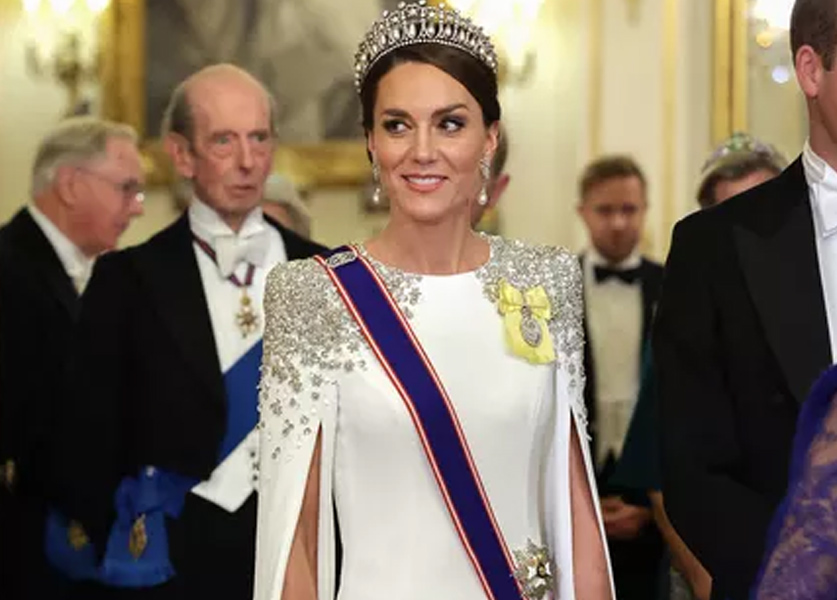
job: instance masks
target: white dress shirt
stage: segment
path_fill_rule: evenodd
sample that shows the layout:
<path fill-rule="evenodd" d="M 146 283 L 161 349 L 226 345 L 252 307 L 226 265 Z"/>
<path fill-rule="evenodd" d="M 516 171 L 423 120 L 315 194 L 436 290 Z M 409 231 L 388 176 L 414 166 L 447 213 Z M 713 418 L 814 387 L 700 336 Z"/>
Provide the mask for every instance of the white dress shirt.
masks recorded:
<path fill-rule="evenodd" d="M 39 227 L 55 251 L 65 271 L 72 281 L 78 295 L 82 294 L 88 282 L 93 270 L 95 259 L 87 256 L 42 212 L 34 204 L 30 204 L 28 208 L 30 215 Z"/>
<path fill-rule="evenodd" d="M 262 339 L 264 320 L 262 312 L 263 296 L 267 274 L 275 264 L 286 261 L 287 257 L 282 237 L 276 229 L 265 222 L 260 208 L 256 208 L 248 215 L 238 233 L 234 232 L 216 212 L 198 199 L 194 199 L 189 208 L 190 225 L 193 233 L 212 247 L 217 255 L 218 265 L 197 244 L 193 245 L 202 281 L 222 373 L 224 373 Z M 242 442 L 213 472 L 210 479 L 197 485 L 192 492 L 230 512 L 236 511 L 257 487 L 257 474 L 254 467 L 258 451 L 258 435 L 254 430 Z M 241 283 L 245 281 L 249 262 L 256 266 L 252 283 L 247 289 L 252 309 L 259 315 L 257 330 L 245 337 L 235 321 L 239 309 L 243 290 L 227 279 L 233 272 Z"/>
<path fill-rule="evenodd" d="M 806 139 L 802 156 L 803 167 L 808 186 L 814 224 L 817 254 L 821 278 L 832 353 L 832 362 L 835 362 L 835 350 L 837 350 L 837 173 L 822 158 L 815 154 Z"/>
<path fill-rule="evenodd" d="M 601 282 L 596 281 L 594 270 L 596 266 L 605 266 L 618 270 L 634 269 L 641 265 L 641 255 L 636 251 L 623 261 L 613 265 L 592 248 L 585 252 L 584 269 L 585 309 L 590 348 L 594 367 L 594 381 L 596 393 L 596 459 L 599 464 L 612 452 L 617 458 L 621 453 L 624 440 L 636 402 L 639 387 L 643 308 L 641 283 L 629 284 L 617 278 L 610 278 Z"/>

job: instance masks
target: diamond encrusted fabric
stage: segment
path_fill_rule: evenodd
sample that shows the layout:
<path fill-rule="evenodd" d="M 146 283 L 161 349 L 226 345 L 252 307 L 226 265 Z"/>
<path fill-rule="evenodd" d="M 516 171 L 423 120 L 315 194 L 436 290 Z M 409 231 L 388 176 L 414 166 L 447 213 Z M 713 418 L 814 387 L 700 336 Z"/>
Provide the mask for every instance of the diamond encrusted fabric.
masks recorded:
<path fill-rule="evenodd" d="M 492 304 L 497 304 L 499 283 L 503 278 L 519 289 L 527 289 L 540 285 L 544 286 L 553 308 L 552 317 L 548 324 L 558 358 L 560 368 L 566 369 L 569 379 L 571 405 L 586 435 L 587 427 L 587 417 L 583 394 L 584 384 L 583 355 L 584 345 L 583 322 L 583 296 L 581 272 L 577 257 L 566 249 L 542 245 L 532 245 L 516 240 L 507 240 L 494 236 L 486 236 L 492 247 L 491 260 L 475 274 L 483 283 L 485 295 Z"/>
<path fill-rule="evenodd" d="M 305 437 L 316 433 L 320 412 L 335 395 L 334 390 L 341 373 L 366 369 L 372 358 L 359 330 L 322 267 L 313 258 L 277 265 L 268 277 L 265 294 L 266 327 L 264 337 L 264 358 L 260 388 L 260 427 L 264 433 L 262 451 L 275 459 L 289 459 Z M 566 369 L 570 380 L 570 402 L 580 421 L 586 425 L 583 398 L 583 348 L 581 275 L 576 257 L 566 250 L 547 246 L 536 246 L 486 235 L 491 248 L 490 260 L 473 273 L 482 284 L 485 297 L 496 305 L 499 282 L 504 279 L 516 287 L 526 289 L 540 285 L 546 290 L 553 308 L 549 326 L 558 358 L 558 368 Z M 359 250 L 379 273 L 406 316 L 412 319 L 413 311 L 421 302 L 421 276 L 384 265 L 370 257 L 361 245 Z M 502 327 L 499 313 L 496 326 Z"/>

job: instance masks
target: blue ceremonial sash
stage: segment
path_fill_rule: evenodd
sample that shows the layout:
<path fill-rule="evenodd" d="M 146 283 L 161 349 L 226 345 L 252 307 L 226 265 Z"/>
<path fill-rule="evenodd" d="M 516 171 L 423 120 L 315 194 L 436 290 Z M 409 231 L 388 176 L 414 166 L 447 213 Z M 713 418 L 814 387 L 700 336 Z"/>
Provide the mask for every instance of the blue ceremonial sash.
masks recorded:
<path fill-rule="evenodd" d="M 45 551 L 50 563 L 72 580 L 94 580 L 109 586 L 133 588 L 149 587 L 166 582 L 176 574 L 168 555 L 168 538 L 165 523 L 166 517 L 178 518 L 187 493 L 200 481 L 147 467 L 136 478 L 130 477 L 123 479 L 115 495 L 117 518 L 110 532 L 104 557 L 100 564 L 97 560 L 96 552 L 91 542 L 78 540 L 84 533 L 80 526 L 72 524 L 55 510 L 49 514 L 46 527 Z M 219 463 L 226 459 L 257 425 L 258 382 L 262 355 L 262 342 L 258 341 L 224 375 L 227 415 L 227 428 L 219 450 Z M 137 557 L 130 550 L 138 547 L 132 537 L 144 536 L 144 547 Z M 137 528 L 138 519 L 141 527 Z"/>
<path fill-rule="evenodd" d="M 168 542 L 165 524 L 166 517 L 178 518 L 187 492 L 196 484 L 198 480 L 146 467 L 135 477 L 127 477 L 123 479 L 115 495 L 117 518 L 110 531 L 103 560 L 99 562 L 93 545 L 80 525 L 71 523 L 56 511 L 50 511 L 47 519 L 45 537 L 45 552 L 50 563 L 71 580 L 94 580 L 106 585 L 118 587 L 148 587 L 164 583 L 174 575 L 168 552 Z"/>
<path fill-rule="evenodd" d="M 438 376 L 406 319 L 373 267 L 353 247 L 344 246 L 316 260 L 323 266 L 385 372 L 401 397 L 412 419 L 454 525 L 487 595 L 491 600 L 520 600 L 525 596 L 514 574 L 514 563 L 495 518 L 453 406 Z"/>
<path fill-rule="evenodd" d="M 263 341 L 259 340 L 231 367 L 224 373 L 224 383 L 226 391 L 227 411 L 227 429 L 221 445 L 220 458 L 220 463 L 236 448 L 257 425 L 258 417 L 258 387 L 263 349 Z"/>

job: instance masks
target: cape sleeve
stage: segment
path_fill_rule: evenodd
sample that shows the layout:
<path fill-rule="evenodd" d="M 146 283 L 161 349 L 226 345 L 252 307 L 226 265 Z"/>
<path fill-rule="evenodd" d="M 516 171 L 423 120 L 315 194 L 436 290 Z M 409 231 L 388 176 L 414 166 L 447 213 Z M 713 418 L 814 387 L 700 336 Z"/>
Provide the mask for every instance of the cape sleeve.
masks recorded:
<path fill-rule="evenodd" d="M 324 313 L 317 308 L 323 289 L 319 286 L 324 275 L 315 261 L 307 260 L 278 265 L 268 276 L 264 305 L 266 322 L 259 402 L 259 496 L 256 543 L 255 600 L 278 600 L 282 593 L 287 563 L 303 499 L 311 461 L 318 434 L 322 434 L 319 564 L 320 568 L 320 597 L 329 598 L 327 590 L 333 588 L 333 535 L 331 519 L 324 519 L 322 515 L 331 515 L 331 478 L 335 408 L 337 401 L 337 386 L 317 358 L 325 349 L 315 333 L 322 332 Z"/>
<path fill-rule="evenodd" d="M 581 271 L 576 256 L 563 249 L 556 249 L 551 261 L 554 279 L 551 292 L 552 302 L 558 309 L 550 325 L 550 331 L 556 352 L 554 397 L 556 406 L 552 447 L 547 460 L 545 493 L 548 536 L 558 571 L 556 598 L 575 598 L 573 567 L 573 523 L 569 479 L 569 464 L 572 430 L 575 429 L 583 460 L 589 488 L 594 500 L 599 529 L 608 565 L 611 589 L 615 591 L 607 551 L 606 537 L 598 499 L 598 495 L 587 429 L 587 417 L 584 395 L 585 376 L 584 371 L 583 295 Z"/>

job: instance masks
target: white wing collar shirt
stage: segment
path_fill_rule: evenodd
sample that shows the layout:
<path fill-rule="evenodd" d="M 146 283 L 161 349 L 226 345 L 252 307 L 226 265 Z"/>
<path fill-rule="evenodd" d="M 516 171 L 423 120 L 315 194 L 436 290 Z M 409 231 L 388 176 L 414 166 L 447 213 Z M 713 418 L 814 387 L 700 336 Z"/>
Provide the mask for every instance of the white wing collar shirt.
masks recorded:
<path fill-rule="evenodd" d="M 189 219 L 193 234 L 213 250 L 216 256 L 215 261 L 197 243 L 193 245 L 202 281 L 222 373 L 226 372 L 256 344 L 261 342 L 264 320 L 261 310 L 267 274 L 275 264 L 287 261 L 286 251 L 279 231 L 265 222 L 261 208 L 255 208 L 247 217 L 237 233 L 232 230 L 211 207 L 195 198 L 189 207 Z M 210 479 L 197 485 L 192 492 L 230 512 L 235 512 L 258 486 L 257 472 L 254 467 L 258 451 L 258 434 L 253 430 L 224 460 L 213 472 Z M 237 320 L 242 306 L 242 295 L 245 290 L 257 319 L 252 332 L 245 335 Z M 233 275 L 241 284 L 247 281 L 249 265 L 254 265 L 251 284 L 244 290 L 229 279 Z"/>
<path fill-rule="evenodd" d="M 619 264 L 611 265 L 594 247 L 585 252 L 584 268 L 585 308 L 590 347 L 594 366 L 593 373 L 596 395 L 596 422 L 597 440 L 596 457 L 599 465 L 612 453 L 616 458 L 620 455 L 635 404 L 639 386 L 640 358 L 642 335 L 642 289 L 639 281 L 629 284 L 616 277 L 597 282 L 595 274 L 595 267 L 608 267 L 618 271 L 635 269 L 641 266 L 641 255 L 636 250 Z"/>
<path fill-rule="evenodd" d="M 29 205 L 28 209 L 33 219 L 41 230 L 55 251 L 65 271 L 72 281 L 78 295 L 82 294 L 90 278 L 96 259 L 88 257 L 39 209 L 34 205 Z"/>
<path fill-rule="evenodd" d="M 832 361 L 834 361 L 834 353 L 837 348 L 837 172 L 812 150 L 809 141 L 805 141 L 802 157 L 803 167 L 808 186 L 814 224 L 817 253 L 822 284 L 832 353 Z"/>

